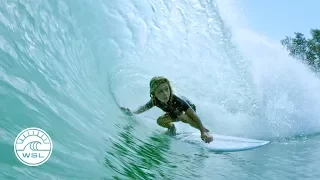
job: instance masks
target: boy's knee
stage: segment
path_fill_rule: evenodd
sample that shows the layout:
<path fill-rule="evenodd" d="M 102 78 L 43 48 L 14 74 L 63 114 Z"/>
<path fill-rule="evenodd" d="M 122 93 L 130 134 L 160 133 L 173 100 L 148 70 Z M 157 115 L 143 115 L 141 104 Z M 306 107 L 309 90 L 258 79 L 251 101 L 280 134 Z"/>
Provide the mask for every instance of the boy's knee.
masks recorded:
<path fill-rule="evenodd" d="M 164 116 L 160 116 L 157 120 L 157 124 L 161 126 L 163 126 L 165 123 L 167 118 L 166 115 L 162 115 Z"/>
<path fill-rule="evenodd" d="M 196 106 L 193 104 L 191 104 L 191 108 L 195 111 L 193 112 L 196 112 Z"/>
<path fill-rule="evenodd" d="M 160 116 L 157 120 L 157 124 L 163 127 L 167 127 L 170 122 L 172 122 L 172 121 L 171 117 L 166 114 L 162 116 Z"/>
<path fill-rule="evenodd" d="M 159 117 L 157 120 L 157 124 L 161 126 L 162 124 L 163 126 L 163 117 Z"/>

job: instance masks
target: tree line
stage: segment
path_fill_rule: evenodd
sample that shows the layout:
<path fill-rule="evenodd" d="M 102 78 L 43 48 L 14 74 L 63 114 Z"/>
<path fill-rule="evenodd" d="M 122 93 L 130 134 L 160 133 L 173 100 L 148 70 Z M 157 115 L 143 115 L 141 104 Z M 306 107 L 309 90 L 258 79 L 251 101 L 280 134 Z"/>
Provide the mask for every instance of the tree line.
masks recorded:
<path fill-rule="evenodd" d="M 281 44 L 289 51 L 289 55 L 295 58 L 300 60 L 304 63 L 308 65 L 314 72 L 320 72 L 320 30 L 318 29 L 311 29 L 311 38 L 307 39 L 304 34 L 297 32 L 294 33 L 294 37 L 291 37 L 287 36 L 283 39 L 281 40 Z"/>

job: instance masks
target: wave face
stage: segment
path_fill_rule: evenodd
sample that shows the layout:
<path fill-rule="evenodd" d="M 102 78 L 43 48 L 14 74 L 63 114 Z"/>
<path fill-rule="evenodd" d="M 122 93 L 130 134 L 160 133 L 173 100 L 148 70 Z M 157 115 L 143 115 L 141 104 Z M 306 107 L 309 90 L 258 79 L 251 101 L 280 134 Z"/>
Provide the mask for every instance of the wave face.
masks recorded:
<path fill-rule="evenodd" d="M 155 120 L 162 112 L 155 108 L 134 119 L 125 116 L 119 111 L 117 104 L 134 109 L 148 101 L 149 81 L 153 76 L 162 75 L 171 80 L 174 93 L 188 97 L 196 105 L 199 116 L 207 127 L 214 133 L 254 138 L 269 139 L 309 135 L 320 132 L 319 112 L 320 106 L 320 81 L 302 64 L 288 57 L 282 47 L 244 26 L 235 17 L 237 11 L 233 1 L 184 1 L 127 0 L 107 1 L 102 0 L 64 1 L 59 0 L 13 1 L 0 1 L 0 96 L 1 100 L 0 143 L 4 163 L 1 167 L 0 179 L 12 178 L 21 179 L 51 178 L 55 179 L 71 177 L 81 179 L 111 177 L 123 179 L 127 177 L 144 179 L 148 177 L 159 178 L 194 177 L 210 178 L 210 173 L 204 170 L 202 175 L 184 169 L 200 170 L 205 164 L 205 156 L 192 157 L 188 154 L 184 157 L 180 157 L 181 152 L 187 148 L 190 154 L 199 152 L 195 147 L 179 142 L 171 144 L 171 140 L 159 133 L 162 129 L 156 125 Z M 23 166 L 13 155 L 12 145 L 17 134 L 27 127 L 39 127 L 46 131 L 53 141 L 54 150 L 47 167 L 40 171 Z M 234 178 L 242 178 L 243 171 L 237 165 L 230 167 L 225 165 L 216 179 L 235 171 Z M 178 131 L 196 131 L 185 124 L 178 124 Z M 221 158 L 218 162 L 227 163 L 235 160 Z M 179 168 L 173 159 L 183 162 Z M 191 158 L 198 163 L 187 162 Z M 258 174 L 261 178 L 269 174 Z M 80 164 L 87 168 L 80 168 Z"/>

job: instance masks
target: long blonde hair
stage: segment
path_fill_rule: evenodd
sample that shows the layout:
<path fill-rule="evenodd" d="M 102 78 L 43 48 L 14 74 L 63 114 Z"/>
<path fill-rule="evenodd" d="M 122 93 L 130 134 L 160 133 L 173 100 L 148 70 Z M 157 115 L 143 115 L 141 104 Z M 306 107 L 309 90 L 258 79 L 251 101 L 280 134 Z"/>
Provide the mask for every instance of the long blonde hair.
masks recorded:
<path fill-rule="evenodd" d="M 157 98 L 156 98 L 154 93 L 158 86 L 163 83 L 167 83 L 169 87 L 170 93 L 169 104 L 171 105 L 173 93 L 171 85 L 169 80 L 166 78 L 162 76 L 154 76 L 150 81 L 149 85 L 150 89 L 150 96 L 154 104 L 156 103 Z"/>

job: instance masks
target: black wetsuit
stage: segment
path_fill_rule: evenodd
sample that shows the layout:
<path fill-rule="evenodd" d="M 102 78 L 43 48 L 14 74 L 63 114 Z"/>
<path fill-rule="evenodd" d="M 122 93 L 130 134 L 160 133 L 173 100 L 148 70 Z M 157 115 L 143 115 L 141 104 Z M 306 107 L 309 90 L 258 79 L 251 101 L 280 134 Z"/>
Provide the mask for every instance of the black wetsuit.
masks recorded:
<path fill-rule="evenodd" d="M 174 120 L 184 111 L 186 111 L 190 106 L 195 112 L 196 110 L 196 108 L 194 104 L 193 104 L 183 96 L 181 98 L 173 94 L 172 99 L 172 106 L 167 105 L 164 103 L 163 103 L 157 99 L 156 99 L 154 103 L 151 99 L 146 105 L 146 107 L 150 108 L 154 106 L 156 106 L 158 107 L 169 114 Z"/>

